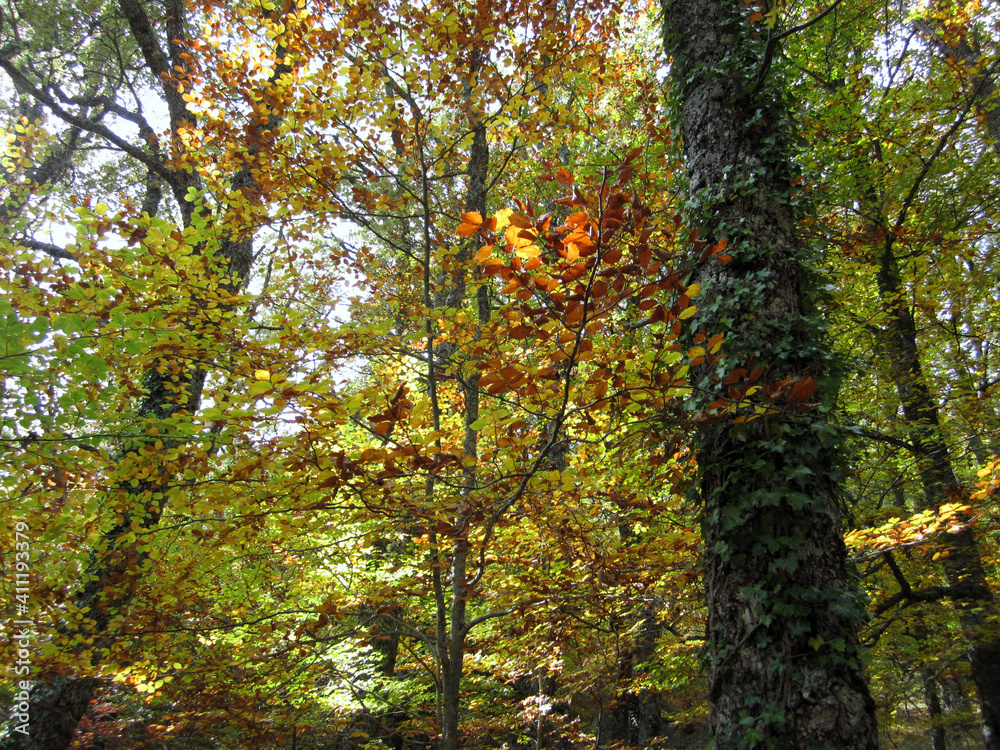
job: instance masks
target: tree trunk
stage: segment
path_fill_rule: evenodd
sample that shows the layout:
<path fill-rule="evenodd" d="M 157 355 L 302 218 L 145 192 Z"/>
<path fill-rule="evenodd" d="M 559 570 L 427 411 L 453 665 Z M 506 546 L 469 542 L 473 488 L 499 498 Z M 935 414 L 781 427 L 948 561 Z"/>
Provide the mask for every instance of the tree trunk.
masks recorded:
<path fill-rule="evenodd" d="M 466 564 L 468 552 L 468 543 L 460 539 L 455 544 L 451 569 L 452 582 L 451 591 L 451 604 L 449 609 L 447 635 L 443 641 L 439 641 L 439 657 L 441 662 L 442 682 L 442 733 L 439 748 L 443 750 L 457 750 L 459 742 L 460 704 L 460 692 L 463 673 L 463 661 L 466 637 L 468 633 L 466 618 Z"/>
<path fill-rule="evenodd" d="M 790 191 L 794 175 L 789 154 L 792 122 L 783 104 L 783 91 L 769 70 L 773 50 L 747 23 L 748 14 L 736 0 L 664 0 L 664 35 L 677 91 L 695 223 L 706 241 L 728 239 L 731 264 L 708 261 L 697 275 L 703 291 L 697 302 L 704 331 L 725 333 L 725 369 L 767 367 L 756 400 L 771 413 L 700 427 L 698 453 L 704 526 L 711 725 L 718 748 L 876 748 L 878 743 L 873 705 L 862 670 L 855 629 L 866 615 L 861 596 L 848 575 L 840 525 L 838 486 L 839 437 L 828 420 L 836 387 L 836 369 L 815 304 L 819 287 L 811 265 L 814 253 L 798 238 Z M 694 384 L 714 392 L 709 398 L 733 396 L 705 366 Z"/>
<path fill-rule="evenodd" d="M 965 97 L 973 102 L 985 123 L 988 136 L 995 151 L 1000 151 L 1000 109 L 996 100 L 995 66 L 984 69 L 979 65 L 983 53 L 976 38 L 971 41 L 966 33 L 948 33 L 941 21 L 942 16 L 947 16 L 949 11 L 944 3 L 937 3 L 937 9 L 933 4 L 924 11 L 925 16 L 912 19 L 911 26 L 924 40 L 927 44 L 935 48 L 948 61 L 959 64 L 969 72 L 970 85 L 963 85 L 962 92 Z"/>
<path fill-rule="evenodd" d="M 470 547 L 467 537 L 472 510 L 469 501 L 475 487 L 475 469 L 466 466 L 462 503 L 454 522 L 455 533 L 451 555 L 451 593 L 447 621 L 438 623 L 438 648 L 442 677 L 442 730 L 440 750 L 456 750 L 459 744 L 460 699 L 465 643 L 469 630 L 467 619 L 467 572 Z M 473 136 L 466 170 L 467 188 L 465 210 L 485 215 L 488 189 L 489 150 L 486 125 L 480 114 L 470 108 L 469 125 Z M 478 432 L 470 426 L 479 419 L 478 374 L 458 372 L 464 400 L 465 435 L 463 441 L 463 452 L 466 458 L 478 459 Z M 472 238 L 465 242 L 456 257 L 455 269 L 443 290 L 444 304 L 450 307 L 460 307 L 465 301 L 467 287 L 465 271 L 477 243 Z M 476 291 L 477 323 L 484 327 L 492 317 L 486 288 L 483 284 Z M 470 103 L 474 86 L 482 64 L 481 54 L 474 50 L 470 56 L 468 79 L 465 85 L 465 99 Z M 438 347 L 445 357 L 451 357 L 452 346 Z M 446 611 L 438 604 L 439 619 Z"/>
<path fill-rule="evenodd" d="M 892 374 L 903 409 L 903 418 L 910 436 L 912 451 L 921 479 L 923 499 L 917 510 L 935 510 L 945 503 L 967 500 L 955 476 L 946 442 L 941 432 L 940 417 L 936 403 L 925 381 L 919 354 L 916 325 L 911 311 L 905 302 L 898 264 L 893 249 L 894 233 L 888 232 L 878 276 L 880 297 L 888 319 L 887 341 Z M 988 628 L 989 621 L 997 615 L 996 597 L 990 589 L 973 528 L 969 525 L 959 533 L 948 536 L 950 555 L 942 560 L 943 571 L 950 585 L 974 592 L 975 596 L 962 603 L 959 616 L 967 646 L 967 654 L 980 705 L 982 727 L 986 750 L 1000 750 L 1000 643 L 1000 637 Z"/>
<path fill-rule="evenodd" d="M 0 742 L 2 750 L 62 750 L 71 744 L 79 721 L 86 711 L 98 684 L 97 680 L 56 676 L 44 682 L 36 682 L 30 691 L 29 710 L 22 715 L 28 718 L 23 720 L 15 713 L 8 728 L 8 733 Z M 20 730 L 26 725 L 27 731 Z"/>
<path fill-rule="evenodd" d="M 658 639 L 663 626 L 657 621 L 657 614 L 651 603 L 647 603 L 640 609 L 634 610 L 621 618 L 620 622 L 614 624 L 615 630 L 628 629 L 637 618 L 642 623 L 635 636 L 635 642 L 629 645 L 618 657 L 619 683 L 630 685 L 616 695 L 617 704 L 613 713 L 615 720 L 613 733 L 610 739 L 620 740 L 626 745 L 644 747 L 654 738 L 660 736 L 663 727 L 662 700 L 659 694 L 646 688 L 631 686 L 634 678 L 646 670 L 646 666 L 654 658 Z"/>
<path fill-rule="evenodd" d="M 161 517 L 175 469 L 167 455 L 181 444 L 184 438 L 170 437 L 169 427 L 161 429 L 162 447 L 155 454 L 156 467 L 148 473 L 151 478 L 134 485 L 126 469 L 108 496 L 121 503 L 121 520 L 103 534 L 101 547 L 91 551 L 83 585 L 72 599 L 76 610 L 89 616 L 78 623 L 60 623 L 57 630 L 74 642 L 74 651 L 90 650 L 89 662 L 95 666 L 105 660 L 116 639 L 108 627 L 114 617 L 126 609 L 134 598 L 148 554 L 137 545 L 135 532 L 155 528 Z M 11 721 L 0 743 L 0 750 L 61 750 L 68 747 L 100 681 L 94 678 L 50 674 L 35 682 L 28 697 L 28 732 L 18 731 L 23 722 Z M 177 414 L 197 412 L 207 371 L 201 368 L 163 358 L 147 371 L 143 383 L 145 394 L 137 406 L 137 416 L 160 424 Z M 168 58 L 158 43 L 154 27 L 144 8 L 134 0 L 119 0 L 119 6 L 152 74 L 169 70 Z M 218 245 L 222 261 L 219 271 L 221 286 L 235 293 L 246 279 L 253 260 L 252 233 L 224 236 Z M 186 227 L 193 221 L 193 203 L 186 199 L 187 189 L 199 187 L 197 173 L 187 169 L 170 170 L 162 166 Z M 169 111 L 172 134 L 188 123 L 186 108 L 176 85 L 165 79 L 161 89 Z M 172 56 L 184 51 L 177 42 L 185 37 L 183 4 L 176 3 L 165 13 L 164 24 Z M 246 163 L 232 175 L 231 186 L 236 189 L 254 190 L 257 184 L 251 163 L 258 150 L 250 147 Z M 152 439 L 124 446 L 118 462 L 125 467 L 154 443 Z M 152 213 L 160 204 L 159 185 L 155 178 L 147 183 L 150 189 L 142 206 Z M 259 125 L 261 130 L 278 126 L 278 118 L 264 115 Z M 291 69 L 281 64 L 275 68 L 271 83 Z M 175 68 L 183 61 L 172 59 Z"/>
<path fill-rule="evenodd" d="M 924 694 L 930 725 L 931 750 L 947 750 L 947 739 L 942 720 L 942 710 L 938 685 L 934 672 L 928 666 L 922 666 L 921 671 L 921 676 Z"/>

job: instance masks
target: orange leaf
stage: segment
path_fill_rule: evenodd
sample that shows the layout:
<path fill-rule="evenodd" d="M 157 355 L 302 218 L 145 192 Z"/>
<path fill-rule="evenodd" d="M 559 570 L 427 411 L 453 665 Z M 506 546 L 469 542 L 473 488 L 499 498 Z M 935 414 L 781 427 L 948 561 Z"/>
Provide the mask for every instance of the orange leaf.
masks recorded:
<path fill-rule="evenodd" d="M 746 370 L 743 368 L 737 368 L 725 376 L 721 382 L 725 385 L 729 385 L 737 382 L 746 374 Z"/>
<path fill-rule="evenodd" d="M 496 258 L 491 257 L 483 261 L 484 270 L 487 275 L 494 275 L 507 267 L 504 262 Z"/>
<path fill-rule="evenodd" d="M 567 186 L 572 185 L 574 181 L 574 175 L 565 168 L 559 168 L 556 174 L 556 178 L 560 184 Z"/>
<path fill-rule="evenodd" d="M 707 261 L 712 254 L 712 246 L 702 240 L 696 240 L 694 244 L 694 250 L 698 250 L 700 246 L 702 248 L 698 259 L 698 263 L 701 264 Z"/>
<path fill-rule="evenodd" d="M 807 399 L 815 393 L 817 389 L 817 384 L 812 378 L 807 376 L 807 377 L 797 380 L 793 386 L 788 399 L 790 403 L 799 403 Z"/>
<path fill-rule="evenodd" d="M 462 222 L 457 231 L 458 235 L 465 237 L 470 236 L 475 233 L 479 229 L 483 222 L 482 216 L 477 212 L 468 212 L 462 215 Z"/>
<path fill-rule="evenodd" d="M 501 290 L 501 294 L 508 294 L 513 292 L 521 288 L 521 283 L 519 279 L 515 277 L 508 282 Z"/>
<path fill-rule="evenodd" d="M 482 263 L 491 257 L 493 249 L 493 245 L 487 245 L 480 248 L 477 252 L 475 258 L 477 262 Z"/>
<path fill-rule="evenodd" d="M 509 223 L 514 226 L 520 229 L 533 229 L 535 224 L 526 216 L 516 213 L 511 213 L 509 217 Z"/>
<path fill-rule="evenodd" d="M 508 336 L 513 339 L 524 339 L 532 332 L 532 328 L 524 324 L 520 324 L 515 326 L 508 331 Z"/>
<path fill-rule="evenodd" d="M 538 236 L 533 229 L 524 229 L 518 228 L 513 222 L 507 230 L 505 234 L 506 241 L 515 248 L 522 247 L 532 244 Z"/>

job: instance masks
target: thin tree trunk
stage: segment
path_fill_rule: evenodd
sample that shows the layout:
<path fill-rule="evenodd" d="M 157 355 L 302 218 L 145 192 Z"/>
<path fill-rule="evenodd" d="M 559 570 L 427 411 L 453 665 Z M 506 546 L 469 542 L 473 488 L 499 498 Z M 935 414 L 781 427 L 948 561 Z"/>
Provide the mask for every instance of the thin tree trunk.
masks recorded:
<path fill-rule="evenodd" d="M 925 666 L 921 670 L 921 676 L 924 694 L 930 725 L 931 750 L 947 750 L 947 739 L 942 720 L 942 709 L 938 684 L 933 670 Z"/>
<path fill-rule="evenodd" d="M 876 748 L 878 743 L 873 705 L 862 670 L 855 629 L 866 613 L 856 586 L 848 574 L 840 524 L 838 485 L 839 437 L 827 420 L 835 394 L 836 370 L 815 304 L 818 284 L 811 266 L 813 252 L 796 236 L 796 216 L 791 204 L 790 117 L 784 107 L 781 87 L 768 72 L 773 49 L 749 27 L 737 0 L 664 0 L 664 35 L 680 103 L 680 117 L 696 223 L 705 241 L 729 240 L 729 265 L 709 260 L 697 275 L 703 292 L 696 301 L 703 330 L 726 334 L 726 368 L 767 366 L 762 382 L 774 394 L 783 380 L 786 397 L 760 402 L 774 411 L 747 421 L 703 426 L 699 431 L 698 459 L 704 519 L 711 723 L 717 748 Z M 714 396 L 732 397 L 704 367 L 695 385 L 715 391 Z"/>
<path fill-rule="evenodd" d="M 451 590 L 451 602 L 446 642 L 442 644 L 447 658 L 442 658 L 442 731 L 440 750 L 456 750 L 459 745 L 460 693 L 463 670 L 463 662 L 465 642 L 468 631 L 466 619 L 466 564 L 468 552 L 468 544 L 463 540 L 458 540 L 455 545 L 451 568 L 452 585 Z"/>
<path fill-rule="evenodd" d="M 451 556 L 451 599 L 448 614 L 447 638 L 438 644 L 442 670 L 442 725 L 441 750 L 456 750 L 459 743 L 460 699 L 465 643 L 469 628 L 467 620 L 467 570 L 470 548 L 467 537 L 472 510 L 470 503 L 475 483 L 474 467 L 466 467 L 462 502 L 455 520 L 455 534 Z M 467 187 L 465 211 L 486 214 L 489 155 L 486 126 L 478 114 L 470 110 L 469 121 L 473 136 L 466 173 Z M 462 450 L 466 458 L 476 459 L 478 455 L 478 433 L 470 427 L 480 416 L 479 403 L 478 374 L 459 375 L 463 391 L 465 432 Z M 466 293 L 466 267 L 476 245 L 473 238 L 464 243 L 456 258 L 455 273 L 444 290 L 444 305 L 457 308 L 463 304 Z M 469 78 L 465 85 L 465 97 L 469 103 L 482 63 L 481 54 L 475 49 L 470 55 Z M 477 320 L 480 327 L 488 324 L 491 314 L 486 285 L 477 288 Z M 446 348 L 447 355 L 451 355 L 451 348 Z M 439 625 L 439 634 L 446 630 Z"/>
<path fill-rule="evenodd" d="M 893 233 L 888 233 L 878 274 L 879 291 L 887 319 L 891 371 L 903 409 L 903 418 L 908 430 L 923 489 L 923 499 L 917 510 L 936 510 L 943 504 L 967 499 L 956 478 L 946 443 L 942 434 L 938 409 L 923 375 L 913 314 L 905 302 L 898 264 L 893 251 Z M 949 584 L 975 592 L 975 597 L 962 603 L 959 613 L 973 679 L 980 704 L 982 726 L 986 750 L 1000 750 L 1000 654 L 1000 637 L 988 630 L 987 623 L 997 615 L 997 600 L 989 586 L 974 530 L 969 524 L 960 533 L 949 535 L 950 555 L 940 563 Z"/>

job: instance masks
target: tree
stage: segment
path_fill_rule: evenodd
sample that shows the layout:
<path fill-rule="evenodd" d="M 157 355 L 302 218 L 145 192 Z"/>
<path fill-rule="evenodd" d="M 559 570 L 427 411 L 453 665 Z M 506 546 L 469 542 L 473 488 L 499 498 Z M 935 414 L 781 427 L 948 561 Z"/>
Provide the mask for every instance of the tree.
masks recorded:
<path fill-rule="evenodd" d="M 33 535 L 31 610 L 42 631 L 32 646 L 33 710 L 55 734 L 35 743 L 126 748 L 565 748 L 669 745 L 710 722 L 719 746 L 874 747 L 874 725 L 855 632 L 865 613 L 850 562 L 873 597 L 871 672 L 885 728 L 905 726 L 904 701 L 939 707 L 935 728 L 959 716 L 967 679 L 957 652 L 972 609 L 951 599 L 964 584 L 935 580 L 957 532 L 995 527 L 993 154 L 968 151 L 986 129 L 990 65 L 985 11 L 934 6 L 917 32 L 892 8 L 883 27 L 851 3 L 812 7 L 673 0 L 663 9 L 672 67 L 666 83 L 654 16 L 605 2 L 339 1 L 68 4 L 51 0 L 41 8 L 4 7 L 0 63 L 8 80 L 0 312 L 4 334 L 0 471 L 3 560 L 26 565 L 14 532 Z M 901 411 L 886 336 L 862 360 L 855 323 L 891 330 L 906 312 L 925 390 L 940 422 L 931 428 Z M 920 506 L 919 440 L 945 445 L 956 485 L 983 471 L 978 497 Z M 873 242 L 896 260 L 895 292 L 879 290 Z M 980 536 L 980 591 L 994 585 L 995 541 Z M 883 67 L 882 40 L 900 58 L 881 97 L 868 92 Z M 961 127 L 932 159 L 905 144 L 938 142 L 963 111 Z M 841 283 L 828 300 L 813 267 L 822 258 Z M 898 227 L 885 207 L 902 199 L 914 206 Z M 803 142 L 784 104 L 798 99 Z M 22 596 L 14 575 L 3 578 L 9 603 Z M 913 51 L 930 24 L 940 42 Z M 854 528 L 847 563 L 840 527 Z"/>
<path fill-rule="evenodd" d="M 874 707 L 865 684 L 856 631 L 864 616 L 860 595 L 848 572 L 840 527 L 838 434 L 830 419 L 838 374 L 816 308 L 818 297 L 814 251 L 797 234 L 790 146 L 792 121 L 785 108 L 781 81 L 774 58 L 777 37 L 758 24 L 762 15 L 727 0 L 664 2 L 664 36 L 676 88 L 693 205 L 692 220 L 706 243 L 725 243 L 732 262 L 715 264 L 700 273 L 703 324 L 726 330 L 725 360 L 734 371 L 727 377 L 704 369 L 697 384 L 716 398 L 753 400 L 755 412 L 700 428 L 697 451 L 704 519 L 706 593 L 708 604 L 708 661 L 713 732 L 723 747 L 877 747 Z"/>
<path fill-rule="evenodd" d="M 218 218 L 205 203 L 201 176 L 185 159 L 189 151 L 183 136 L 195 125 L 182 94 L 190 72 L 189 33 L 184 10 L 176 4 L 154 19 L 140 3 L 122 0 L 116 14 L 95 17 L 94 68 L 76 80 L 72 69 L 63 81 L 45 46 L 62 43 L 31 25 L 40 21 L 36 15 L 7 18 L 12 43 L 5 46 L 0 65 L 37 114 L 46 111 L 69 128 L 65 148 L 81 144 L 80 131 L 87 131 L 148 172 L 141 207 L 123 194 L 120 210 L 111 215 L 107 204 L 78 200 L 75 252 L 35 241 L 25 220 L 6 227 L 8 247 L 38 250 L 57 259 L 80 262 L 80 274 L 62 274 L 57 288 L 35 287 L 11 309 L 8 320 L 34 319 L 36 349 L 15 352 L 27 363 L 52 367 L 51 351 L 65 346 L 65 338 L 106 323 L 129 330 L 122 345 L 126 354 L 140 355 L 125 366 L 132 371 L 113 376 L 119 408 L 134 403 L 128 422 L 104 424 L 118 443 L 109 449 L 87 446 L 99 458 L 82 472 L 51 449 L 67 439 L 73 446 L 81 437 L 65 432 L 69 424 L 92 429 L 95 414 L 66 416 L 61 384 L 49 382 L 50 409 L 39 408 L 7 428 L 28 433 L 16 462 L 42 461 L 68 492 L 71 484 L 101 488 L 106 506 L 77 586 L 53 630 L 72 656 L 70 661 L 85 672 L 100 668 L 115 649 L 118 631 L 144 574 L 155 563 L 147 536 L 156 529 L 178 480 L 192 434 L 191 420 L 200 408 L 209 364 L 218 358 L 213 343 L 232 340 L 231 310 L 253 262 L 252 228 L 230 214 L 224 200 Z M 98 683 L 90 674 L 78 676 L 54 670 L 33 684 L 29 700 L 30 732 L 9 729 L 4 747 L 67 747 Z M 150 81 L 161 96 L 169 117 L 168 143 L 161 145 L 143 114 L 138 90 L 150 90 Z M 97 333 L 98 347 L 74 346 L 76 355 L 91 363 L 98 382 L 120 358 L 121 350 L 104 335 Z M 230 175 L 232 191 L 245 199 L 256 188 L 253 167 L 260 143 L 250 143 Z M 109 112 L 138 126 L 138 144 L 119 136 L 101 120 Z M 158 219 L 161 181 L 170 190 L 179 219 L 177 228 Z M 46 164 L 30 172 L 21 194 L 52 188 L 29 181 L 41 176 L 50 183 L 62 174 Z M 22 250 L 8 267 L 5 282 L 34 268 L 37 262 Z M 112 228 L 137 252 L 112 250 L 106 255 L 103 240 Z M 257 111 L 253 126 L 265 131 L 278 125 L 266 106 Z M 21 154 L 33 146 L 31 132 L 41 124 L 22 118 Z M 122 105 L 109 75 L 128 88 L 135 110 Z M 172 331 L 148 349 L 141 332 L 150 328 Z M 9 214 L 28 205 L 15 193 L 6 203 Z M 27 378 L 14 385 L 31 399 L 36 385 Z M 279 64 L 270 83 L 290 71 Z M 56 315 L 64 316 L 50 327 L 37 325 Z M 24 515 L 37 510 L 29 504 L 19 509 Z M 43 342 L 49 332 L 55 334 L 51 345 Z M 29 488 L 15 484 L 22 497 Z M 53 522 L 42 513 L 43 527 Z"/>
<path fill-rule="evenodd" d="M 925 37 L 932 26 L 941 26 L 925 47 L 913 37 L 891 57 L 891 66 L 883 73 L 876 58 L 883 54 L 862 42 L 875 36 L 846 28 L 836 30 L 828 43 L 840 52 L 817 66 L 802 56 L 797 65 L 814 82 L 827 82 L 819 109 L 806 129 L 824 143 L 813 148 L 813 159 L 827 161 L 832 150 L 851 159 L 848 174 L 832 176 L 815 198 L 838 246 L 831 264 L 852 274 L 852 282 L 842 285 L 839 302 L 850 321 L 868 336 L 874 352 L 869 370 L 884 376 L 897 397 L 899 432 L 879 418 L 881 434 L 896 433 L 914 462 L 919 490 L 910 500 L 914 511 L 936 514 L 961 505 L 967 514 L 963 523 L 953 524 L 949 547 L 933 557 L 949 585 L 946 589 L 961 605 L 958 612 L 968 647 L 968 656 L 981 707 L 982 725 L 988 748 L 998 740 L 996 708 L 1000 686 L 991 665 L 1000 659 L 995 631 L 989 625 L 996 608 L 967 486 L 963 487 L 958 458 L 966 445 L 979 445 L 977 461 L 986 462 L 981 427 L 948 428 L 946 403 L 964 404 L 978 411 L 982 400 L 965 365 L 931 362 L 932 351 L 950 349 L 958 363 L 977 354 L 966 342 L 975 341 L 986 309 L 973 302 L 976 287 L 964 275 L 979 264 L 961 259 L 979 255 L 984 223 L 995 209 L 997 193 L 989 165 L 993 155 L 970 148 L 997 118 L 984 111 L 984 129 L 973 115 L 991 100 L 990 58 L 974 55 L 967 42 L 980 20 L 976 14 L 947 9 L 942 3 L 915 25 Z M 867 20 L 885 31 L 906 27 L 906 18 L 890 12 Z M 880 89 L 877 104 L 865 103 L 853 94 L 878 82 Z M 918 120 L 897 117 L 903 105 L 927 112 Z M 936 369 L 959 375 L 934 384 L 929 373 Z M 915 590 L 892 561 L 903 591 Z M 876 415 L 865 409 L 853 419 L 866 423 Z M 920 565 L 914 583 L 931 571 Z M 983 383 L 989 365 L 983 364 L 979 382 Z M 938 71 L 932 82 L 928 70 Z"/>

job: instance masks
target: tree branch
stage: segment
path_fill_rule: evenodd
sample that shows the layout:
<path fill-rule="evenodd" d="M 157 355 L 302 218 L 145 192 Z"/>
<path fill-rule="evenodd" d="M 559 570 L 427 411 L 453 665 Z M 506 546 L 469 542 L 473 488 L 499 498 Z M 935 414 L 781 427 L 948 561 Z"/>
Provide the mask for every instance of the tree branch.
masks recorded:
<path fill-rule="evenodd" d="M 176 181 L 174 173 L 143 150 L 125 141 L 103 125 L 73 114 L 67 111 L 50 95 L 36 86 L 7 59 L 0 56 L 0 69 L 4 70 L 16 84 L 32 95 L 35 99 L 49 108 L 54 114 L 67 123 L 81 129 L 98 135 L 144 165 L 171 185 Z"/>
<path fill-rule="evenodd" d="M 79 262 L 77 256 L 62 247 L 52 244 L 38 241 L 31 239 L 26 238 L 22 239 L 13 240 L 14 243 L 31 249 L 40 251 L 56 259 Z"/>

